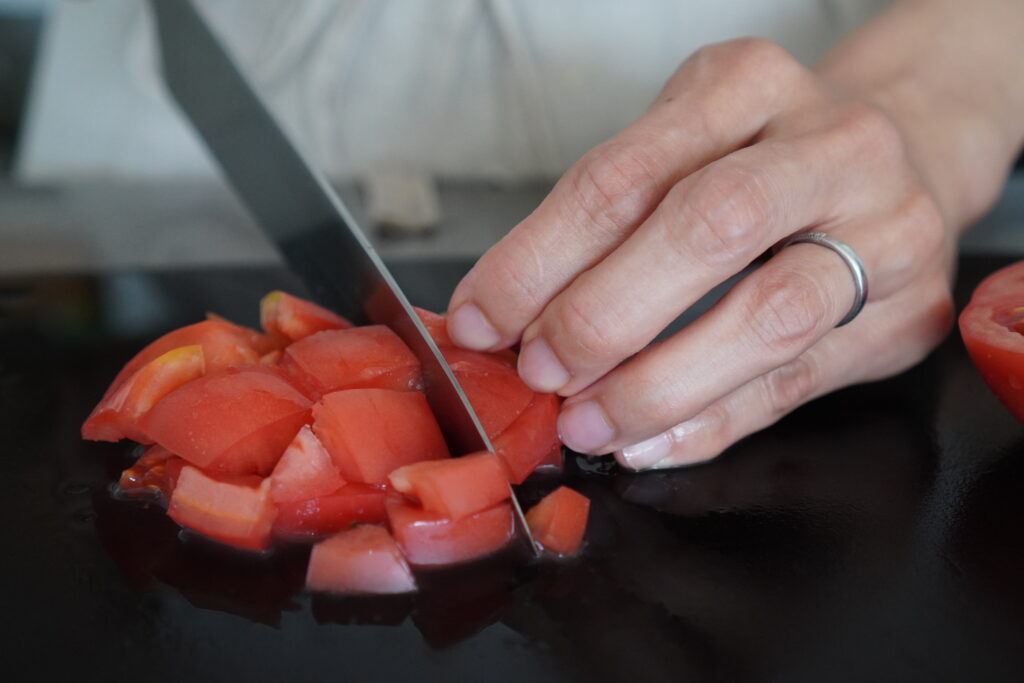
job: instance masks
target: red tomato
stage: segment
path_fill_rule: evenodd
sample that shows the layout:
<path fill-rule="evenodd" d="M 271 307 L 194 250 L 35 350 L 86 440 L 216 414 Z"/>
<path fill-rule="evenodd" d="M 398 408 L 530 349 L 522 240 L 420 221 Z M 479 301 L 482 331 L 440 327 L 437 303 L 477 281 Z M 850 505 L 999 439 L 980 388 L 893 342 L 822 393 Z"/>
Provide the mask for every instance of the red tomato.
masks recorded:
<path fill-rule="evenodd" d="M 989 387 L 1018 420 L 1024 421 L 1024 283 L 1020 282 L 1024 266 L 1023 262 L 994 274 L 980 285 L 970 303 L 960 315 L 959 326 L 965 346 L 975 366 Z M 999 295 L 998 291 L 1020 283 L 1020 293 L 1016 295 L 1006 294 Z"/>
<path fill-rule="evenodd" d="M 109 396 L 128 378 L 146 364 L 169 351 L 185 346 L 200 345 L 203 349 L 206 373 L 232 366 L 258 362 L 259 354 L 253 345 L 253 331 L 227 322 L 208 320 L 180 328 L 164 335 L 148 345 L 127 363 L 113 380 L 104 397 Z"/>
<path fill-rule="evenodd" d="M 348 483 L 333 493 L 308 500 L 278 503 L 278 513 L 274 526 L 275 532 L 287 536 L 320 536 L 335 533 L 350 527 L 353 523 L 381 523 L 387 520 L 385 505 L 386 489 L 358 483 Z"/>
<path fill-rule="evenodd" d="M 140 420 L 140 426 L 152 439 L 193 464 L 216 473 L 268 475 L 301 426 L 310 420 L 310 401 L 271 368 L 260 366 L 247 366 L 205 376 L 186 384 L 167 395 Z"/>
<path fill-rule="evenodd" d="M 311 553 L 305 586 L 310 590 L 349 594 L 398 594 L 416 591 L 416 584 L 409 567 L 394 540 L 385 528 L 377 526 L 361 526 L 340 533 L 315 545 Z"/>
<path fill-rule="evenodd" d="M 293 342 L 320 331 L 353 327 L 349 321 L 326 309 L 306 300 L 276 290 L 269 293 L 260 301 L 260 316 L 261 326 L 269 335 L 282 335 Z"/>
<path fill-rule="evenodd" d="M 501 434 L 493 440 L 495 450 L 505 467 L 508 480 L 514 484 L 522 483 L 539 465 L 560 462 L 561 444 L 558 436 L 556 423 L 560 404 L 559 396 L 552 394 L 536 394 L 530 404 L 514 422 Z"/>
<path fill-rule="evenodd" d="M 147 363 L 121 384 L 116 391 L 102 399 L 83 424 L 81 432 L 84 439 L 104 441 L 117 441 L 123 438 L 129 438 L 141 443 L 151 443 L 151 439 L 138 426 L 138 419 L 150 410 L 153 405 L 173 390 L 203 375 L 205 366 L 202 346 L 191 345 L 169 351 Z"/>
<path fill-rule="evenodd" d="M 417 499 L 425 510 L 452 519 L 460 519 L 494 506 L 510 497 L 509 485 L 502 466 L 496 455 L 484 452 L 461 457 L 417 463 L 400 468 L 390 474 L 389 479 L 394 488 Z"/>
<path fill-rule="evenodd" d="M 255 351 L 261 356 L 261 362 L 263 357 L 274 351 L 278 351 L 288 344 L 291 340 L 279 334 L 264 334 L 248 328 L 239 326 L 226 318 L 215 313 L 207 312 L 206 317 L 207 321 L 212 321 L 238 327 L 247 333 Z"/>
<path fill-rule="evenodd" d="M 131 496 L 139 496 L 162 497 L 165 501 L 169 499 L 185 462 L 161 446 L 154 444 L 146 449 L 142 456 L 130 467 L 122 472 L 118 485 L 119 492 Z"/>
<path fill-rule="evenodd" d="M 445 565 L 471 561 L 491 554 L 506 546 L 514 534 L 514 522 L 511 505 L 506 502 L 489 509 L 458 520 L 453 520 L 428 512 L 398 495 L 391 495 L 387 501 L 387 512 L 390 527 L 406 558 L 412 565 Z"/>
<path fill-rule="evenodd" d="M 519 377 L 514 368 L 502 359 L 489 354 L 459 349 L 445 349 L 444 354 L 461 386 L 464 390 L 486 433 L 492 438 L 497 437 L 522 413 L 533 397 L 533 392 Z"/>
<path fill-rule="evenodd" d="M 181 525 L 214 540 L 243 549 L 264 550 L 268 547 L 276 510 L 270 498 L 270 480 L 263 480 L 259 487 L 211 478 L 196 467 L 185 466 L 181 471 L 169 503 L 168 515 Z"/>
<path fill-rule="evenodd" d="M 421 384 L 420 362 L 395 333 L 386 327 L 375 325 L 363 327 L 319 332 L 292 344 L 285 350 L 280 364 L 309 395 L 316 397 L 343 389 L 368 388 L 381 388 L 402 391 L 416 390 Z"/>
<path fill-rule="evenodd" d="M 452 347 L 453 343 L 450 338 L 447 331 L 447 320 L 445 316 L 423 309 L 416 307 L 412 307 L 426 328 L 428 333 L 438 346 L 442 348 Z"/>
<path fill-rule="evenodd" d="M 271 497 L 276 503 L 302 501 L 333 493 L 345 484 L 329 454 L 307 425 L 303 425 L 276 465 L 271 475 Z"/>
<path fill-rule="evenodd" d="M 313 408 L 314 432 L 329 452 L 345 481 L 384 485 L 388 474 L 400 467 L 411 463 L 449 457 L 446 444 L 424 396 L 417 392 L 403 392 L 380 389 L 353 389 L 326 394 Z"/>
<path fill-rule="evenodd" d="M 560 555 L 572 555 L 577 552 L 582 542 L 587 523 L 590 501 L 586 497 L 562 485 L 543 499 L 526 513 L 526 520 L 535 542 L 544 548 Z"/>

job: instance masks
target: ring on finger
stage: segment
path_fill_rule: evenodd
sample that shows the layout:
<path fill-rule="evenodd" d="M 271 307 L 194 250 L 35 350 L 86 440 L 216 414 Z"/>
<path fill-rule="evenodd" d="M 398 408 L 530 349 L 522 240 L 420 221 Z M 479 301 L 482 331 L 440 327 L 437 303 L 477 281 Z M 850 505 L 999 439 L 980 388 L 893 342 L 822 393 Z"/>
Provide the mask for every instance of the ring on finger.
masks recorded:
<path fill-rule="evenodd" d="M 833 251 L 841 258 L 848 268 L 852 277 L 855 290 L 854 300 L 847 314 L 837 323 L 835 327 L 841 327 L 852 321 L 861 311 L 867 299 L 868 287 L 865 270 L 863 263 L 857 254 L 849 245 L 822 232 L 806 232 L 793 235 L 774 246 L 773 253 L 776 253 L 789 246 L 799 243 L 809 243 L 825 247 Z"/>

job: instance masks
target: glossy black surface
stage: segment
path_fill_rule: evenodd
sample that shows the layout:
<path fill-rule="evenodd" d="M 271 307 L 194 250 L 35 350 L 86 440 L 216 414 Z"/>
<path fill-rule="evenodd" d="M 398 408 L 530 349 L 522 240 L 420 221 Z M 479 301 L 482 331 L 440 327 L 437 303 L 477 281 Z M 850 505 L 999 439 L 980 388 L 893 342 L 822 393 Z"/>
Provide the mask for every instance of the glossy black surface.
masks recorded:
<path fill-rule="evenodd" d="M 108 487 L 131 456 L 126 446 L 80 442 L 79 425 L 116 371 L 148 338 L 213 311 L 253 325 L 258 297 L 268 289 L 291 284 L 283 272 L 234 270 L 0 281 L 0 492 L 3 502 L 4 680 L 336 680 L 911 681 L 1018 681 L 1024 679 L 1024 431 L 989 394 L 954 335 L 922 365 L 892 380 L 846 390 L 809 406 L 735 447 L 712 464 L 668 473 L 628 475 L 597 461 L 571 459 L 564 479 L 594 500 L 587 548 L 581 559 L 560 565 L 520 566 L 499 558 L 473 568 L 423 577 L 420 596 L 385 600 L 312 598 L 301 593 L 304 553 L 297 549 L 258 563 L 194 541 L 182 542 L 161 511 L 111 499 Z M 466 263 L 394 267 L 395 275 L 420 306 L 441 307 Z M 982 276 L 1002 262 L 978 258 L 963 262 L 959 300 Z M 534 486 L 533 497 L 554 481 Z"/>

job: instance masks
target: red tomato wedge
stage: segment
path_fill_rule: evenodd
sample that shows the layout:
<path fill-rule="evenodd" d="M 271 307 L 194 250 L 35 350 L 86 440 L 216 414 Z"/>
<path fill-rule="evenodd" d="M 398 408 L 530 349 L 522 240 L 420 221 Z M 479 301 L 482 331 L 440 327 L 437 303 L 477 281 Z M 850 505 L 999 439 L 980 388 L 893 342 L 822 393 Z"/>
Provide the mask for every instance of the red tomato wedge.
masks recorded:
<path fill-rule="evenodd" d="M 424 325 L 428 333 L 437 345 L 441 348 L 446 348 L 454 346 L 447 331 L 447 317 L 425 309 L 414 307 L 413 309 Z"/>
<path fill-rule="evenodd" d="M 533 391 L 520 379 L 513 366 L 492 355 L 460 349 L 444 349 L 444 355 L 480 420 L 485 432 L 493 439 L 501 434 L 523 411 L 533 398 Z"/>
<path fill-rule="evenodd" d="M 456 520 L 495 506 L 510 497 L 509 485 L 498 456 L 485 452 L 460 457 L 416 463 L 397 469 L 388 476 L 393 488 L 417 499 L 425 511 Z"/>
<path fill-rule="evenodd" d="M 275 290 L 267 294 L 260 302 L 260 318 L 261 326 L 269 335 L 281 335 L 292 341 L 298 340 L 320 331 L 353 327 L 348 320 L 328 310 L 309 301 L 295 297 L 279 290 Z"/>
<path fill-rule="evenodd" d="M 402 391 L 417 390 L 421 384 L 420 362 L 395 333 L 386 327 L 375 325 L 356 328 L 318 332 L 290 345 L 284 352 L 280 364 L 308 394 L 315 397 L 343 389 L 368 388 L 381 388 Z"/>
<path fill-rule="evenodd" d="M 249 485 L 214 479 L 195 467 L 187 466 L 181 470 L 168 507 L 168 515 L 182 526 L 215 540 L 239 548 L 254 550 L 264 550 L 268 547 L 276 510 L 270 498 L 270 481 L 264 480 L 257 488 Z"/>
<path fill-rule="evenodd" d="M 561 445 L 557 431 L 557 419 L 561 399 L 555 394 L 536 394 L 530 404 L 508 428 L 493 441 L 495 451 L 505 467 L 508 480 L 514 484 L 520 484 L 540 465 L 561 461 Z"/>
<path fill-rule="evenodd" d="M 205 368 L 203 346 L 193 345 L 171 350 L 157 357 L 139 369 L 114 392 L 102 399 L 84 423 L 81 432 L 84 439 L 103 441 L 117 441 L 123 438 L 130 438 L 141 443 L 150 443 L 151 439 L 138 427 L 138 419 L 147 412 L 161 399 L 173 390 L 203 375 Z"/>
<path fill-rule="evenodd" d="M 229 474 L 269 474 L 301 426 L 310 420 L 310 401 L 271 368 L 259 365 L 231 369 L 199 378 L 173 391 L 156 404 L 140 421 L 140 426 L 152 439 L 191 463 L 214 472 Z"/>
<path fill-rule="evenodd" d="M 353 389 L 326 394 L 313 408 L 313 430 L 330 454 L 345 481 L 378 484 L 386 483 L 388 474 L 402 466 L 410 463 L 449 457 L 446 444 L 424 396 L 417 392 L 404 392 L 381 389 Z"/>
<path fill-rule="evenodd" d="M 318 591 L 351 594 L 398 594 L 416 591 L 416 584 L 408 564 L 388 531 L 380 526 L 361 526 L 340 533 L 315 545 L 311 552 L 306 581 L 306 588 L 312 591 Z"/>
<path fill-rule="evenodd" d="M 989 291 L 988 295 L 979 297 L 988 280 L 977 289 L 974 297 L 959 317 L 959 328 L 966 348 L 975 366 L 991 390 L 1019 421 L 1024 422 L 1024 282 L 1020 294 L 996 296 Z M 1024 264 L 1015 264 L 1023 268 L 1011 267 L 998 272 L 989 278 L 998 278 L 1002 275 L 1016 279 L 1024 268 Z"/>
<path fill-rule="evenodd" d="M 345 484 L 329 454 L 314 434 L 308 425 L 304 425 L 284 452 L 271 474 L 271 496 L 274 502 L 290 502 L 307 500 L 332 493 Z"/>
<path fill-rule="evenodd" d="M 148 448 L 133 465 L 122 472 L 118 485 L 119 492 L 131 496 L 161 496 L 166 502 L 174 489 L 180 472 L 186 462 L 161 446 L 154 444 Z"/>
<path fill-rule="evenodd" d="M 227 322 L 207 320 L 169 332 L 148 345 L 127 363 L 116 376 L 104 396 L 109 396 L 128 378 L 149 362 L 170 351 L 185 346 L 202 345 L 207 373 L 232 366 L 256 363 L 260 355 L 254 347 L 252 337 L 253 331 Z"/>
<path fill-rule="evenodd" d="M 458 520 L 452 520 L 429 512 L 397 495 L 391 495 L 387 501 L 387 511 L 389 523 L 395 538 L 409 562 L 414 565 L 446 565 L 470 561 L 487 556 L 505 547 L 514 535 L 514 521 L 511 505 L 506 502 L 489 509 Z"/>
<path fill-rule="evenodd" d="M 587 524 L 590 501 L 586 497 L 567 487 L 561 486 L 543 499 L 526 513 L 526 520 L 535 542 L 544 548 L 560 555 L 572 555 L 579 551 Z"/>
<path fill-rule="evenodd" d="M 278 351 L 288 344 L 291 340 L 279 334 L 262 333 L 243 326 L 239 326 L 226 318 L 215 313 L 207 312 L 206 317 L 207 320 L 234 326 L 239 327 L 247 333 L 254 349 L 261 357 L 261 363 L 263 357 L 274 351 Z"/>
<path fill-rule="evenodd" d="M 276 533 L 286 536 L 321 536 L 331 534 L 348 528 L 355 523 L 381 523 L 387 520 L 385 505 L 387 491 L 383 488 L 357 483 L 349 483 L 330 494 L 307 500 L 278 503 L 278 514 L 274 527 Z"/>

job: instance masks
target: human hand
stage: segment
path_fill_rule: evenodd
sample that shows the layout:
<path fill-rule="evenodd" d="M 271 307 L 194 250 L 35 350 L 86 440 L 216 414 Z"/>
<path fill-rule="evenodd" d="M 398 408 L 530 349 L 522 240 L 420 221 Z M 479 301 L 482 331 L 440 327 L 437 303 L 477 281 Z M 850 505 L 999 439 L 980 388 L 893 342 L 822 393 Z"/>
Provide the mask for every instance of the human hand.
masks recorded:
<path fill-rule="evenodd" d="M 707 46 L 683 63 L 647 112 L 618 135 L 592 150 L 567 172 L 540 206 L 482 258 L 455 290 L 449 306 L 449 330 L 456 344 L 491 351 L 520 342 L 519 373 L 532 388 L 568 396 L 558 423 L 566 445 L 585 454 L 615 451 L 620 464 L 636 469 L 677 466 L 710 459 L 742 437 L 767 426 L 810 399 L 847 385 L 889 376 L 917 362 L 946 335 L 952 320 L 950 285 L 956 238 L 910 157 L 903 129 L 881 109 L 840 92 L 773 44 L 754 38 Z M 849 270 L 833 251 L 805 243 L 783 249 L 745 277 L 708 312 L 666 341 L 647 346 L 666 326 L 713 287 L 741 271 L 780 240 L 812 228 L 851 246 L 863 262 L 869 286 L 868 302 L 853 323 L 836 329 L 856 295 Z"/>

